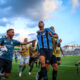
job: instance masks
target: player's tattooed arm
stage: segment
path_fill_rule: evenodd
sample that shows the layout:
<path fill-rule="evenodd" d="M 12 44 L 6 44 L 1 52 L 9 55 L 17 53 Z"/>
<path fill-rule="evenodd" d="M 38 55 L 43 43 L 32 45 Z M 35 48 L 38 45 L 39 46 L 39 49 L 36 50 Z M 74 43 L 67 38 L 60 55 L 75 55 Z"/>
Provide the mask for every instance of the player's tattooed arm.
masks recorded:
<path fill-rule="evenodd" d="M 33 42 L 34 41 L 36 40 L 31 40 L 33 41 L 25 42 L 20 42 L 21 45 L 25 45 Z"/>
<path fill-rule="evenodd" d="M 35 39 L 32 43 L 32 47 L 36 46 L 35 45 L 36 40 Z"/>
<path fill-rule="evenodd" d="M 50 32 L 48 30 L 48 33 L 51 37 L 56 38 L 58 38 L 58 34 L 55 33 L 54 35 Z"/>

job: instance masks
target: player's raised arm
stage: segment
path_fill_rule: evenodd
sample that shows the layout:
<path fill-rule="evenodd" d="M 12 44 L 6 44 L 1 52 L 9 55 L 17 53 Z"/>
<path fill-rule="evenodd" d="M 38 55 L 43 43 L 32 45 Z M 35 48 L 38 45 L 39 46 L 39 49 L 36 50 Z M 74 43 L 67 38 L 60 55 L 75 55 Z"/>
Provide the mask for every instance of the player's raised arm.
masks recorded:
<path fill-rule="evenodd" d="M 54 38 L 58 38 L 58 34 L 55 33 L 54 35 L 50 32 L 48 32 L 49 35 Z"/>
<path fill-rule="evenodd" d="M 44 29 L 47 31 L 48 31 L 49 35 L 53 37 L 54 38 L 58 38 L 58 34 L 54 32 L 54 31 L 49 28 Z"/>
<path fill-rule="evenodd" d="M 25 45 L 33 42 L 34 41 L 36 40 L 31 40 L 33 41 L 25 42 L 20 42 L 21 45 Z"/>

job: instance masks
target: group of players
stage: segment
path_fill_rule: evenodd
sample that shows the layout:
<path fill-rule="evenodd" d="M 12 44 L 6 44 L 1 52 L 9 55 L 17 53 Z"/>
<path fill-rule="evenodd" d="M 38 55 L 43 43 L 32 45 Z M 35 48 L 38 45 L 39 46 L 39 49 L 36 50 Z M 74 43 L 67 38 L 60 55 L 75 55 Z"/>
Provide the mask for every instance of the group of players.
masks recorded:
<path fill-rule="evenodd" d="M 38 58 L 41 65 L 41 69 L 38 73 L 37 71 L 36 78 L 36 80 L 41 80 L 43 78 L 44 80 L 48 80 L 47 72 L 48 72 L 50 64 L 51 64 L 53 68 L 52 75 L 52 80 L 56 80 L 57 79 L 57 75 L 58 65 L 62 64 L 61 63 L 60 53 L 62 53 L 64 55 L 62 50 L 61 45 L 62 40 L 60 38 L 59 40 L 58 34 L 56 34 L 54 27 L 46 28 L 44 28 L 44 22 L 42 21 L 40 21 L 38 25 L 39 29 L 37 32 L 37 46 L 36 44 L 36 40 L 33 40 L 28 42 L 27 38 L 24 39 L 24 42 L 20 42 L 16 40 L 13 39 L 14 33 L 14 29 L 9 29 L 7 30 L 7 34 L 5 38 L 0 38 L 0 49 L 3 49 L 3 53 L 0 57 L 0 80 L 2 80 L 3 77 L 8 78 L 10 75 L 12 67 L 12 62 L 13 56 L 14 46 L 21 46 L 19 53 L 20 53 L 21 57 L 21 58 L 18 71 L 19 71 L 19 77 L 21 77 L 23 72 L 26 68 L 26 67 L 29 63 L 29 75 L 31 75 L 31 72 L 33 68 L 34 63 L 36 60 Z M 5 48 L 6 46 L 7 50 L 3 48 Z"/>

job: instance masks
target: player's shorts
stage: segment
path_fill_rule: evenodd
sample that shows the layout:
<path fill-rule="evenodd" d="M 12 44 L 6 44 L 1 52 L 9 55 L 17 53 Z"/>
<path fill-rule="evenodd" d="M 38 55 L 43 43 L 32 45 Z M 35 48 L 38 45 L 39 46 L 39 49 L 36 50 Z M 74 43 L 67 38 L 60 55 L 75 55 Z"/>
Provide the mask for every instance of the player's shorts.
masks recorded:
<path fill-rule="evenodd" d="M 49 49 L 40 49 L 39 52 L 39 56 L 45 56 L 46 60 L 45 61 L 46 64 L 53 64 L 57 63 L 56 57 L 53 55 L 52 54 L 53 51 Z"/>
<path fill-rule="evenodd" d="M 30 63 L 31 65 L 32 62 L 36 62 L 37 60 L 37 58 L 31 57 L 30 58 L 29 64 Z"/>
<path fill-rule="evenodd" d="M 37 62 L 38 58 L 36 56 L 35 58 L 35 62 Z"/>
<path fill-rule="evenodd" d="M 57 59 L 57 61 L 61 61 L 61 57 L 56 57 Z"/>
<path fill-rule="evenodd" d="M 29 64 L 29 62 L 30 56 L 24 57 L 25 56 L 21 56 L 20 63 L 20 65 L 23 65 L 24 63 Z"/>
<path fill-rule="evenodd" d="M 11 73 L 12 65 L 12 61 L 7 60 L 3 59 L 0 58 L 0 71 L 3 70 L 4 70 L 5 73 Z"/>
<path fill-rule="evenodd" d="M 52 64 L 50 65 L 54 64 L 57 64 L 57 59 L 55 55 L 52 55 L 50 63 Z"/>

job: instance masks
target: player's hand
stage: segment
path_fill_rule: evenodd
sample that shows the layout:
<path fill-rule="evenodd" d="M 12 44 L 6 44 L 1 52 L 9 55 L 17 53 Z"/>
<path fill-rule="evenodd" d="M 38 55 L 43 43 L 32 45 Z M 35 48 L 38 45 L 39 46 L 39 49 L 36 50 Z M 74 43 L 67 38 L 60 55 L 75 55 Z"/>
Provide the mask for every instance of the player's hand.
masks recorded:
<path fill-rule="evenodd" d="M 35 44 L 36 40 L 32 40 L 32 44 Z"/>
<path fill-rule="evenodd" d="M 7 51 L 6 45 L 5 47 L 4 45 L 1 49 L 1 51 Z"/>
<path fill-rule="evenodd" d="M 51 36 L 52 36 L 54 35 L 50 32 L 47 33 Z"/>
<path fill-rule="evenodd" d="M 35 40 L 31 41 L 33 42 L 37 41 Z"/>

